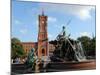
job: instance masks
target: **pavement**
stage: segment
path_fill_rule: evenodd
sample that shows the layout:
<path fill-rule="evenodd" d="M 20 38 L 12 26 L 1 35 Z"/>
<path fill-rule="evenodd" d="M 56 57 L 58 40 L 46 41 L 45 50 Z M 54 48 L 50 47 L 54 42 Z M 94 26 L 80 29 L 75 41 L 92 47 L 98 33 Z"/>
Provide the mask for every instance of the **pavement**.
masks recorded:
<path fill-rule="evenodd" d="M 42 67 L 40 70 L 41 73 L 46 72 L 55 72 L 68 71 L 81 70 L 89 70 L 96 69 L 96 61 L 94 60 L 90 60 L 92 61 L 77 62 L 50 62 L 47 66 L 47 68 L 43 69 Z M 26 74 L 35 73 L 35 70 L 32 70 L 32 68 L 28 68 L 27 65 L 23 64 L 12 64 L 11 67 L 12 75 L 17 74 Z"/>

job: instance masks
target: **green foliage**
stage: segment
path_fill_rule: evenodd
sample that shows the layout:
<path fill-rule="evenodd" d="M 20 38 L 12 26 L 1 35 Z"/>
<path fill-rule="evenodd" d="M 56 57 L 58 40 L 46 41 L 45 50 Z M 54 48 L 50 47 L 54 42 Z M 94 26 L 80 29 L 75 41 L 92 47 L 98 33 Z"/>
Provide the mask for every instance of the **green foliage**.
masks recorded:
<path fill-rule="evenodd" d="M 77 40 L 81 41 L 81 42 L 83 46 L 84 51 L 85 49 L 86 54 L 90 56 L 91 54 L 91 56 L 95 56 L 96 44 L 96 38 L 95 37 L 91 38 L 87 36 L 81 36 L 83 37 L 79 37 Z"/>
<path fill-rule="evenodd" d="M 96 38 L 94 36 L 91 40 L 91 42 L 90 47 L 91 45 L 90 50 L 92 50 L 88 52 L 90 56 L 91 55 L 95 55 L 96 51 L 95 52 L 96 48 Z"/>
<path fill-rule="evenodd" d="M 81 36 L 83 37 L 79 37 L 78 40 L 81 41 L 82 44 L 84 49 L 87 50 L 89 50 L 90 47 L 89 47 L 91 43 L 91 38 L 90 38 L 86 36 Z"/>
<path fill-rule="evenodd" d="M 21 43 L 19 39 L 15 38 L 12 38 L 11 41 L 11 57 L 14 58 L 23 56 L 25 54 L 24 51 L 24 50 Z"/>

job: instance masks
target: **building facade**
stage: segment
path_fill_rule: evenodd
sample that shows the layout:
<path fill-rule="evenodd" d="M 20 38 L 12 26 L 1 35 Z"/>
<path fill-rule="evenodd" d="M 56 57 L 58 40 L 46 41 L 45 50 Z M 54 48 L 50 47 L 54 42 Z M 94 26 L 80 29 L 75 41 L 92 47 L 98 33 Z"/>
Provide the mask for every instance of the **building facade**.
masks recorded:
<path fill-rule="evenodd" d="M 28 55 L 29 51 L 33 48 L 35 48 L 36 50 L 37 44 L 36 42 L 22 42 L 22 44 L 25 54 Z"/>
<path fill-rule="evenodd" d="M 32 48 L 37 49 L 38 47 L 38 43 L 36 42 L 22 42 L 22 45 L 24 50 L 27 56 L 29 52 Z M 49 56 L 51 56 L 52 55 L 55 48 L 54 45 L 49 43 L 48 48 L 49 46 L 48 50 L 49 48 L 48 52 L 49 50 Z"/>

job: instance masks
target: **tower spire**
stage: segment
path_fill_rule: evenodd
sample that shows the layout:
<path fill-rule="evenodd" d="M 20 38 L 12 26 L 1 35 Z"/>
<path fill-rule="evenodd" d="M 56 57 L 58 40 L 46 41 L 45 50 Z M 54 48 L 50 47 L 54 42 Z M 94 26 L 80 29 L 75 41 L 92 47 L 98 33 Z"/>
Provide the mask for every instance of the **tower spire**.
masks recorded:
<path fill-rule="evenodd" d="M 44 16 L 44 11 L 42 7 L 42 16 Z"/>

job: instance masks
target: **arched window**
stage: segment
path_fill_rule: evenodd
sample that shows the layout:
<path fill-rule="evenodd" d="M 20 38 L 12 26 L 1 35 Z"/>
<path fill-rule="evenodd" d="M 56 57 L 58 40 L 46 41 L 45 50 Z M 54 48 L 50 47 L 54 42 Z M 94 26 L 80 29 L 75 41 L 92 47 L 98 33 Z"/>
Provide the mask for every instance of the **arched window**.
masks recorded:
<path fill-rule="evenodd" d="M 27 50 L 26 48 L 26 52 L 27 54 Z"/>
<path fill-rule="evenodd" d="M 45 49 L 43 47 L 42 52 L 43 57 L 45 54 Z"/>

